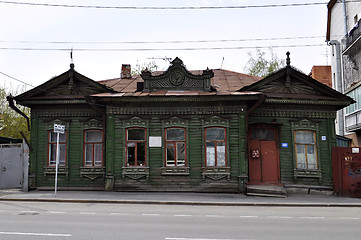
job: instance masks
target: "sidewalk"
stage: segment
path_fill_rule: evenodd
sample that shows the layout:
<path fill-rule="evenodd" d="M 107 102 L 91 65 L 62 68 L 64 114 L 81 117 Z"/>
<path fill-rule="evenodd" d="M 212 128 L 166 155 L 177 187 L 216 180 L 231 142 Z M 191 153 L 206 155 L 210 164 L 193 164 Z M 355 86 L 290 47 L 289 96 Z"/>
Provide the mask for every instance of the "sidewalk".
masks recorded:
<path fill-rule="evenodd" d="M 330 192 L 311 191 L 309 195 L 307 192 L 293 192 L 287 193 L 287 198 L 267 197 L 263 197 L 247 196 L 243 194 L 211 193 L 166 192 L 114 192 L 92 191 L 58 191 L 56 198 L 53 191 L 40 191 L 36 190 L 27 192 L 23 192 L 18 190 L 0 190 L 0 201 L 27 201 L 50 202 L 88 203 L 130 204 L 162 204 L 185 205 L 244 206 L 279 206 L 310 207 L 314 206 L 335 207 L 361 207 L 361 199 L 335 196 Z"/>

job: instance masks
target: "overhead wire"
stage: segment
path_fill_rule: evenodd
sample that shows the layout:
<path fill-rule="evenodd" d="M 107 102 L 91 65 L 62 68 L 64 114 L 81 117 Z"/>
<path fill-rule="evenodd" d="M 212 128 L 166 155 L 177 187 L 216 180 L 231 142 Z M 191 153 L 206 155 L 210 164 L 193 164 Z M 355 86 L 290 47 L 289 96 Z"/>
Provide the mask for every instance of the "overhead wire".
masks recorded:
<path fill-rule="evenodd" d="M 309 6 L 318 5 L 327 5 L 327 2 L 321 2 L 299 3 L 276 4 L 254 5 L 232 6 L 188 6 L 172 7 L 150 6 L 115 6 L 93 5 L 79 5 L 61 4 L 41 3 L 27 2 L 5 1 L 0 1 L 0 3 L 7 4 L 25 5 L 34 6 L 55 7 L 78 8 L 107 9 L 130 10 L 202 10 L 207 9 L 211 10 L 217 9 L 215 10 L 222 9 L 241 9 L 254 8 L 289 7 Z"/>
<path fill-rule="evenodd" d="M 217 50 L 238 50 L 251 49 L 274 48 L 283 48 L 288 47 L 286 48 L 309 47 L 316 47 L 325 46 L 325 44 L 301 44 L 299 45 L 282 45 L 268 46 L 240 47 L 205 47 L 199 48 L 201 47 L 175 48 L 72 48 L 73 51 L 100 52 L 107 52 L 112 51 L 116 52 L 123 51 L 186 51 Z M 35 48 L 13 47 L 0 47 L 0 50 L 10 50 L 33 51 L 69 51 L 69 48 Z"/>
<path fill-rule="evenodd" d="M 234 39 L 228 39 L 194 40 L 188 40 L 154 41 L 18 41 L 4 40 L 0 40 L 1 43 L 14 43 L 37 44 L 153 44 L 176 43 L 205 43 L 228 42 L 234 42 L 257 41 L 263 41 L 284 40 L 307 39 L 321 38 L 325 36 L 298 36 L 294 37 L 284 37 L 262 38 L 256 38 Z"/>

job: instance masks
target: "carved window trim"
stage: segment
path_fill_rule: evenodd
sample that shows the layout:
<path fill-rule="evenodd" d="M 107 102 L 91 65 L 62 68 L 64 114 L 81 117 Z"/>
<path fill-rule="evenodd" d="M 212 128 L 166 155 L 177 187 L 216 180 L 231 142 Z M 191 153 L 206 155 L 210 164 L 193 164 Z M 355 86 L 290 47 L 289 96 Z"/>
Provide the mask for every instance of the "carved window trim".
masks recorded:
<path fill-rule="evenodd" d="M 164 128 L 164 141 L 165 142 L 164 146 L 165 162 L 165 167 L 186 167 L 188 163 L 187 154 L 187 133 L 185 128 L 181 127 L 172 127 L 168 128 Z M 183 130 L 183 139 L 168 139 L 168 131 L 173 130 L 177 130 L 175 129 L 182 130 Z M 174 149 L 174 165 L 170 164 L 168 160 L 168 147 Z M 183 145 L 184 147 L 184 163 L 182 164 L 180 159 L 178 159 L 179 145 Z"/>
<path fill-rule="evenodd" d="M 163 144 L 162 147 L 163 162 L 163 166 L 161 169 L 161 174 L 166 176 L 167 175 L 181 175 L 186 176 L 190 174 L 190 169 L 188 165 L 188 160 L 189 158 L 188 153 L 189 153 L 188 144 L 189 135 L 188 128 L 188 118 L 178 117 L 179 116 L 174 116 L 172 117 L 166 117 L 168 118 L 162 120 Z M 185 158 L 186 158 L 184 166 L 167 166 L 167 162 L 166 164 L 167 158 L 167 144 L 166 133 L 167 129 L 171 129 L 174 128 L 179 128 L 184 129 L 185 133 Z"/>
<path fill-rule="evenodd" d="M 228 136 L 226 127 L 212 126 L 213 127 L 208 127 L 204 128 L 204 143 L 205 159 L 204 166 L 207 168 L 220 168 L 227 167 L 228 165 L 227 157 L 228 157 L 227 149 L 228 147 L 228 143 L 227 138 Z M 208 139 L 208 137 L 207 133 L 211 130 L 215 130 L 218 129 L 222 129 L 224 132 L 224 139 Z M 209 165 L 208 161 L 208 157 L 210 156 L 208 152 L 208 144 L 213 144 L 214 146 L 214 165 Z M 223 146 L 224 146 L 224 165 L 222 164 L 221 166 L 220 162 L 223 162 L 223 161 L 219 160 L 219 156 L 218 151 Z"/>
<path fill-rule="evenodd" d="M 104 133 L 103 129 L 85 129 L 83 132 L 83 168 L 102 168 L 104 165 Z M 86 137 L 88 132 L 96 132 L 101 134 L 101 141 L 96 141 L 98 142 L 92 141 L 87 141 Z M 101 159 L 100 164 L 96 164 L 95 162 L 95 158 L 96 154 L 95 153 L 96 149 L 96 145 L 101 145 L 100 148 L 100 155 Z M 92 162 L 91 164 L 87 164 L 86 162 L 87 156 L 87 146 L 91 145 L 92 154 L 91 161 Z"/>
<path fill-rule="evenodd" d="M 49 130 L 47 136 L 48 140 L 47 141 L 47 167 L 55 168 L 56 167 L 57 139 L 57 133 L 53 133 L 55 132 L 53 130 Z M 61 146 L 64 146 L 64 163 L 59 159 L 58 167 L 63 167 L 67 166 L 68 160 L 67 161 L 68 152 L 67 154 L 68 148 L 68 131 L 65 131 L 65 134 L 59 134 L 59 145 L 60 149 L 59 151 L 61 151 Z M 55 147 L 55 153 L 52 153 L 52 147 Z M 60 140 L 61 139 L 63 135 L 65 135 L 64 140 L 65 141 Z M 54 135 L 54 139 L 52 141 L 52 135 Z M 53 156 L 54 157 L 56 158 L 52 160 Z M 61 155 L 61 152 L 59 152 L 59 155 Z"/>
<path fill-rule="evenodd" d="M 147 167 L 148 165 L 148 155 L 147 157 L 148 151 L 148 139 L 147 130 L 146 128 L 138 127 L 131 127 L 125 129 L 125 166 L 123 167 L 130 168 L 136 168 Z M 144 139 L 140 140 L 128 139 L 129 134 L 129 130 L 135 130 L 138 129 L 142 129 L 144 132 Z M 129 145 L 133 145 L 133 143 L 135 147 L 134 151 L 135 151 L 134 161 L 134 165 L 129 165 L 128 160 L 129 154 L 128 156 L 129 150 Z M 137 153 L 138 155 L 138 149 L 140 144 L 144 144 L 144 164 L 138 164 L 138 158 Z"/>
<path fill-rule="evenodd" d="M 202 155 L 203 162 L 202 173 L 202 180 L 210 179 L 214 181 L 218 181 L 225 178 L 230 181 L 231 173 L 230 174 L 229 160 L 229 119 L 218 116 L 210 116 L 212 117 L 207 117 L 202 120 L 202 126 L 203 130 L 202 139 L 202 150 L 203 148 Z M 225 140 L 224 138 L 225 146 L 225 166 L 208 166 L 207 163 L 206 134 L 206 130 L 212 128 L 223 128 L 225 132 Z"/>
<path fill-rule="evenodd" d="M 322 169 L 320 158 L 320 145 L 319 147 L 320 142 L 318 140 L 320 135 L 319 132 L 319 124 L 318 122 L 307 119 L 301 119 L 303 120 L 296 121 L 292 121 L 291 123 L 292 145 L 293 157 L 294 171 L 294 180 L 296 181 L 300 178 L 314 178 L 319 179 L 319 182 L 322 182 L 322 173 L 321 169 Z M 296 142 L 295 135 L 296 131 L 310 131 L 314 132 L 315 145 L 316 149 L 317 162 L 318 168 L 316 169 L 305 169 L 297 168 L 297 163 Z"/>

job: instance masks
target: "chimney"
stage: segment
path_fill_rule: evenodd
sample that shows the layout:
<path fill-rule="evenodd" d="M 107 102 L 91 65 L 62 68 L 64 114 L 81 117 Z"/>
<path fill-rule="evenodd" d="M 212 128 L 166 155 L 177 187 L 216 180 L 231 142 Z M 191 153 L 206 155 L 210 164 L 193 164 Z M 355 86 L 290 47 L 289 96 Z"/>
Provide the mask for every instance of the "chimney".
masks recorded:
<path fill-rule="evenodd" d="M 122 64 L 121 75 L 122 80 L 124 78 L 132 78 L 131 73 L 131 65 L 129 64 Z"/>

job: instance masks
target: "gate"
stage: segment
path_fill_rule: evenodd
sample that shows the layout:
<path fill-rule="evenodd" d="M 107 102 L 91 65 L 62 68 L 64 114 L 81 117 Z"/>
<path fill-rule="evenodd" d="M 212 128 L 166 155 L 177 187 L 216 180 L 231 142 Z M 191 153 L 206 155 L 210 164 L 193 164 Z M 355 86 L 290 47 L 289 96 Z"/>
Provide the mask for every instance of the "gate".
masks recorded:
<path fill-rule="evenodd" d="M 27 157 L 29 152 L 23 147 L 28 147 L 24 144 L 0 144 L 0 189 L 7 189 L 22 188 L 27 191 L 27 181 L 28 161 Z"/>
<path fill-rule="evenodd" d="M 344 196 L 357 197 L 361 197 L 361 148 L 341 147 L 334 147 L 332 150 L 332 160 L 333 180 L 333 184 L 334 192 L 340 195 Z"/>

